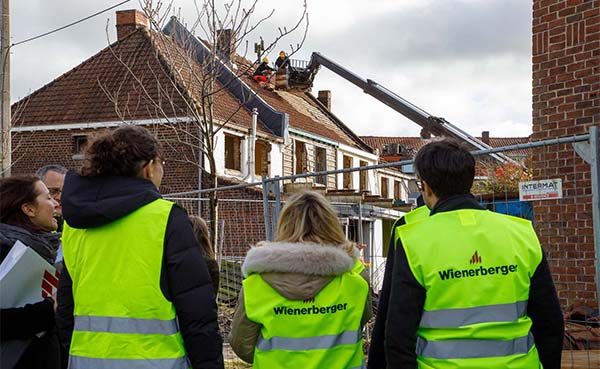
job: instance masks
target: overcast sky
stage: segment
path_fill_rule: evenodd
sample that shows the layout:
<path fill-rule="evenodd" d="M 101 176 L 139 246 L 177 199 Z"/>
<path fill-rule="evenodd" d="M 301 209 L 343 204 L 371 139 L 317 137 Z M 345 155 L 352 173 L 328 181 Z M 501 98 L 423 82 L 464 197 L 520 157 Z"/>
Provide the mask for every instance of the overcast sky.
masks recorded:
<path fill-rule="evenodd" d="M 303 48 L 293 57 L 308 60 L 313 51 L 318 51 L 361 77 L 374 80 L 432 115 L 442 117 L 477 137 L 486 129 L 494 137 L 525 136 L 531 134 L 531 0 L 350 0 L 307 0 L 310 24 Z M 85 22 L 46 37 L 14 47 L 12 51 L 12 102 L 42 87 L 107 46 L 107 21 L 111 43 L 114 39 L 115 10 L 140 8 L 136 0 Z M 332 111 L 359 135 L 417 136 L 421 128 L 327 69 L 321 68 L 315 80 L 314 95 L 319 90 L 332 90 Z M 64 25 L 120 2 L 116 0 L 12 0 L 11 5 L 11 40 L 17 42 Z M 277 26 L 291 26 L 301 14 L 302 0 L 267 1 L 260 0 L 255 19 L 275 8 L 274 16 L 250 37 L 249 42 L 254 43 L 261 35 L 268 42 Z M 192 0 L 174 0 L 189 24 L 195 19 Z M 279 42 L 276 50 L 269 55 L 273 61 L 280 49 L 289 50 L 289 45 L 300 41 L 302 34 L 298 32 Z"/>

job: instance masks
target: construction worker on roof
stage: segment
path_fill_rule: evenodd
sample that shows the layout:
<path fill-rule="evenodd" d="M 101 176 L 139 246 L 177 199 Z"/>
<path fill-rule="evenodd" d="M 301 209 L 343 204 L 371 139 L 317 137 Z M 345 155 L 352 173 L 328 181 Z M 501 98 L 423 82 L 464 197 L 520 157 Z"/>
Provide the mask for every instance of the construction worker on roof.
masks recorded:
<path fill-rule="evenodd" d="M 269 61 L 268 58 L 264 57 L 259 65 L 255 71 L 253 75 L 253 79 L 262 87 L 268 87 L 268 82 L 274 70 L 268 65 Z"/>
<path fill-rule="evenodd" d="M 275 65 L 278 69 L 281 68 L 286 68 L 289 66 L 290 62 L 290 61 L 285 52 L 283 51 L 282 50 L 279 54 L 278 58 L 276 60 Z"/>

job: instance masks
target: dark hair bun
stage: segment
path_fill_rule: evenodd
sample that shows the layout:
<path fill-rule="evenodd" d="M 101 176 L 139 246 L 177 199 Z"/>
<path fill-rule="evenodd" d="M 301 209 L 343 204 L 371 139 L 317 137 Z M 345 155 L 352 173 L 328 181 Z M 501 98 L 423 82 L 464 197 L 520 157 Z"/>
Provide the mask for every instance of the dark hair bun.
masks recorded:
<path fill-rule="evenodd" d="M 143 166 L 149 161 L 159 156 L 161 151 L 160 145 L 155 137 L 146 129 L 140 126 L 127 125 L 117 128 L 116 130 L 105 132 L 93 138 L 86 151 L 85 156 L 85 162 L 82 171 L 82 175 L 87 176 L 136 176 Z"/>

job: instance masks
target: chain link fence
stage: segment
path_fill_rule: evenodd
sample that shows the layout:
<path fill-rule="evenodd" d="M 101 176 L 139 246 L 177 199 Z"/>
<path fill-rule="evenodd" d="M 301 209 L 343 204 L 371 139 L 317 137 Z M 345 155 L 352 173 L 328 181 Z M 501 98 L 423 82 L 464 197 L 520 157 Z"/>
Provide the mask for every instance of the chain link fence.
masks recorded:
<path fill-rule="evenodd" d="M 553 273 L 553 277 L 567 318 L 563 359 L 563 368 L 600 368 L 600 321 L 598 317 L 597 289 L 598 271 L 598 227 L 594 225 L 598 204 L 598 154 L 582 159 L 582 151 L 594 152 L 589 147 L 598 143 L 591 138 L 597 137 L 597 130 L 592 134 L 509 146 L 473 152 L 478 158 L 478 172 L 473 192 L 483 207 L 490 210 L 531 220 L 538 235 Z M 242 279 L 240 267 L 250 246 L 274 236 L 277 219 L 289 193 L 283 193 L 283 184 L 322 175 L 396 167 L 411 164 L 411 159 L 399 162 L 282 177 L 263 178 L 261 182 L 229 185 L 216 189 L 219 199 L 219 240 L 216 251 L 221 270 L 219 298 L 220 324 L 224 340 L 224 352 L 227 369 L 252 367 L 244 363 L 230 350 L 227 338 Z M 342 226 L 348 238 L 362 247 L 362 253 L 375 294 L 374 309 L 376 313 L 376 294 L 381 285 L 392 223 L 409 209 L 383 208 L 365 201 L 358 191 L 352 201 L 344 201 L 337 197 L 328 196 L 339 217 Z M 545 166 L 536 165 L 540 160 L 526 163 L 528 169 L 524 172 L 519 165 L 508 163 L 498 166 L 485 159 L 485 155 L 500 152 L 509 154 L 518 150 L 527 152 L 527 156 L 539 159 L 559 157 L 561 165 L 572 168 L 558 170 Z M 207 194 L 212 188 L 195 193 L 173 194 L 167 197 L 187 209 L 190 214 L 200 214 L 205 220 L 209 218 Z M 541 199 L 533 195 L 529 199 L 519 194 L 519 182 L 560 183 L 560 195 L 551 195 Z M 365 353 L 369 345 L 372 321 L 364 329 Z M 585 308 L 584 316 L 578 313 Z"/>

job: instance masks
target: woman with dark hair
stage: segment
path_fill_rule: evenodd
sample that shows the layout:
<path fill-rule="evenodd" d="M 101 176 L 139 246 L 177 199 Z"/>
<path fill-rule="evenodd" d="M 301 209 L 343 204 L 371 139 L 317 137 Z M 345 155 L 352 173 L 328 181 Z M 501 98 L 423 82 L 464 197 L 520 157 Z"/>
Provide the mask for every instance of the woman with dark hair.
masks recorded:
<path fill-rule="evenodd" d="M 220 275 L 219 270 L 219 266 L 215 256 L 215 253 L 212 247 L 209 237 L 209 230 L 206 222 L 200 216 L 189 216 L 195 236 L 201 244 L 204 260 L 208 268 L 211 279 L 214 292 L 216 297 L 219 290 Z"/>
<path fill-rule="evenodd" d="M 208 270 L 203 260 L 201 250 L 185 211 L 171 202 L 162 199 L 158 189 L 162 180 L 164 162 L 159 141 L 141 126 L 123 126 L 113 131 L 102 134 L 91 140 L 84 157 L 84 166 L 80 174 L 68 171 L 63 191 L 63 212 L 65 223 L 63 234 L 64 269 L 59 282 L 57 323 L 63 345 L 69 345 L 69 368 L 186 368 L 190 366 L 197 368 L 223 368 L 222 343 L 218 330 L 217 311 Z"/>
<path fill-rule="evenodd" d="M 56 215 L 58 203 L 51 197 L 47 188 L 39 178 L 31 176 L 14 176 L 0 179 L 0 263 L 4 260 L 17 240 L 34 250 L 50 264 L 54 264 L 60 242 L 60 234 L 53 233 L 57 228 Z M 60 368 L 60 354 L 58 340 L 55 330 L 55 301 L 51 296 L 41 301 L 21 307 L 2 309 L 0 316 L 0 351 L 2 351 L 2 361 L 0 366 L 4 369 L 15 368 Z"/>

